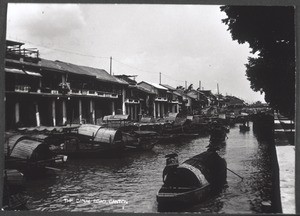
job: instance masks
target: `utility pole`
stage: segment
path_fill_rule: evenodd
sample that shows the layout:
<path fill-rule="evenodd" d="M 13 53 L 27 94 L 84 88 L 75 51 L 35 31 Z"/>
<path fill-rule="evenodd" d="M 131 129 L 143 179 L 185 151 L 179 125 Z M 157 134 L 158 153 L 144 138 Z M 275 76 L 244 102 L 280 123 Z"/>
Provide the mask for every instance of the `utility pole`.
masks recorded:
<path fill-rule="evenodd" d="M 201 91 L 201 81 L 199 81 L 199 88 Z"/>
<path fill-rule="evenodd" d="M 110 57 L 110 75 L 112 75 L 112 57 Z"/>
<path fill-rule="evenodd" d="M 219 84 L 217 82 L 217 92 L 219 96 Z"/>
<path fill-rule="evenodd" d="M 161 84 L 161 72 L 159 72 L 159 84 Z"/>

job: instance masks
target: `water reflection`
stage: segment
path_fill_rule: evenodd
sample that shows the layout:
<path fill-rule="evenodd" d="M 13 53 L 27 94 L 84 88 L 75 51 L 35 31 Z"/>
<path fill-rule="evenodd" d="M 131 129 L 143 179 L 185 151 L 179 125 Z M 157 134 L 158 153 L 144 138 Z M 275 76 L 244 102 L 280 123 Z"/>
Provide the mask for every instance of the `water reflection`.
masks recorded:
<path fill-rule="evenodd" d="M 162 184 L 162 172 L 165 165 L 165 155 L 175 152 L 179 155 L 179 161 L 182 162 L 189 158 L 207 150 L 206 146 L 209 144 L 209 137 L 200 137 L 196 139 L 170 143 L 162 143 L 155 146 L 152 151 L 144 152 L 127 152 L 118 159 L 105 159 L 71 160 L 58 176 L 52 176 L 42 180 L 28 181 L 26 194 L 29 198 L 30 207 L 35 210 L 50 211 L 63 210 L 67 211 L 120 212 L 157 212 L 156 194 Z M 227 179 L 228 187 L 223 189 L 223 191 L 202 203 L 183 210 L 189 212 L 226 213 L 259 213 L 264 212 L 261 202 L 270 200 L 271 192 L 271 178 L 270 157 L 268 143 L 259 143 L 252 132 L 240 133 L 239 128 L 235 127 L 227 134 L 228 138 L 217 152 L 226 159 L 228 168 L 232 170 L 244 178 L 243 180 L 227 171 Z M 119 201 L 119 203 L 112 203 L 112 201 Z"/>

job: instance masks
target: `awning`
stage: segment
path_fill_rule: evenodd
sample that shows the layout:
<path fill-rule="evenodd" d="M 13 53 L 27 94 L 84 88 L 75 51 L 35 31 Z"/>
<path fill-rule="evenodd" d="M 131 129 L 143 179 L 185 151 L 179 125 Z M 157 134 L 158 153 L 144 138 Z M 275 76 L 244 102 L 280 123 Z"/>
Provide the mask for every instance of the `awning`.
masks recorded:
<path fill-rule="evenodd" d="M 13 68 L 5 68 L 5 72 L 19 74 L 34 76 L 42 77 L 42 75 L 40 74 L 41 73 L 35 72 L 24 70 Z"/>
<path fill-rule="evenodd" d="M 5 68 L 5 72 L 19 74 L 24 74 L 26 73 L 22 70 L 13 68 Z"/>
<path fill-rule="evenodd" d="M 28 75 L 41 77 L 43 76 L 39 73 L 30 71 L 26 71 L 24 72 Z"/>

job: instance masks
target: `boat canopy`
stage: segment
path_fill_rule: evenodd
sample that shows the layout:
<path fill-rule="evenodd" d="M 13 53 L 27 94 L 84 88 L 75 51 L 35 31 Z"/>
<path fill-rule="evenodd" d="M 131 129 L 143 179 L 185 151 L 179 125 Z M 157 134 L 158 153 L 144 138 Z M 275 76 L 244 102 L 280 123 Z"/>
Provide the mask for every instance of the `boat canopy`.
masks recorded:
<path fill-rule="evenodd" d="M 146 131 L 142 130 L 144 131 L 137 131 L 139 130 L 132 132 L 140 137 L 147 136 L 153 136 L 158 134 L 154 131 Z"/>
<path fill-rule="evenodd" d="M 111 143 L 113 142 L 122 140 L 122 135 L 121 131 L 114 129 L 110 128 L 106 128 L 101 126 L 89 124 L 82 124 L 78 129 L 78 134 L 81 135 L 92 137 L 95 142 Z"/>
<path fill-rule="evenodd" d="M 106 121 L 121 120 L 129 120 L 129 115 L 124 115 L 118 114 L 120 115 L 112 115 L 104 116 L 103 119 L 104 123 Z"/>
<path fill-rule="evenodd" d="M 201 172 L 205 177 L 210 184 L 218 184 L 223 182 L 226 181 L 226 170 L 227 166 L 226 161 L 222 158 L 214 151 L 206 151 L 193 157 L 185 161 L 183 164 L 187 164 L 201 171 Z"/>
<path fill-rule="evenodd" d="M 71 124 L 73 125 L 59 126 L 45 126 L 27 127 L 22 127 L 17 129 L 18 131 L 23 132 L 61 132 L 69 130 L 77 129 L 80 125 L 78 124 Z"/>
<path fill-rule="evenodd" d="M 166 176 L 165 182 L 164 182 L 166 186 L 177 187 L 201 187 L 208 184 L 208 182 L 204 176 L 201 172 L 201 171 L 194 167 L 188 164 L 182 164 L 176 168 L 175 169 L 168 172 Z"/>
<path fill-rule="evenodd" d="M 170 170 L 167 174 L 165 182 L 165 186 L 180 187 L 201 187 L 206 185 L 209 183 L 213 185 L 219 185 L 227 180 L 224 174 L 224 171 L 226 175 L 226 161 L 220 157 L 216 152 L 212 151 L 206 151 L 187 160 L 183 163 L 177 167 Z"/>
<path fill-rule="evenodd" d="M 183 116 L 177 115 L 174 121 L 173 126 L 182 126 L 186 123 L 188 119 L 187 120 L 187 116 Z"/>
<path fill-rule="evenodd" d="M 143 116 L 140 120 L 140 123 L 153 123 L 155 121 L 153 117 L 147 117 Z"/>
<path fill-rule="evenodd" d="M 38 160 L 48 159 L 52 157 L 53 155 L 48 146 L 42 141 L 37 140 L 33 138 L 24 135 L 20 135 L 18 134 L 9 138 L 7 144 L 8 148 L 7 151 L 8 156 L 21 159 Z"/>
<path fill-rule="evenodd" d="M 165 120 L 169 122 L 171 122 L 175 121 L 176 117 L 177 117 L 178 113 L 169 113 L 167 117 L 165 117 Z"/>

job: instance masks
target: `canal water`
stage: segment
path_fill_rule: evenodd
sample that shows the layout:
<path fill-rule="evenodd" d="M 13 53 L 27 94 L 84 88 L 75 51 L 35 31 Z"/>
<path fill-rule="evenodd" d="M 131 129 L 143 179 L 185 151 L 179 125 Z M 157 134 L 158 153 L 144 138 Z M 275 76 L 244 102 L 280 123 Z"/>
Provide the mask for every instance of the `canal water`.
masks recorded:
<path fill-rule="evenodd" d="M 144 152 L 129 152 L 117 159 L 91 159 L 69 160 L 66 166 L 56 175 L 51 175 L 44 179 L 27 180 L 25 194 L 28 199 L 29 209 L 43 211 L 62 211 L 99 212 L 131 212 L 140 213 L 157 212 L 156 194 L 162 185 L 162 172 L 165 165 L 165 155 L 174 152 L 178 153 L 180 162 L 206 150 L 209 142 L 209 137 L 201 137 L 191 140 L 179 141 L 175 143 L 157 144 L 152 151 Z M 266 212 L 265 204 L 271 203 L 271 194 L 272 188 L 270 156 L 268 149 L 268 144 L 259 142 L 251 130 L 245 133 L 240 132 L 238 126 L 230 129 L 225 146 L 220 149 L 219 154 L 226 159 L 228 168 L 244 178 L 243 179 L 227 171 L 227 185 L 222 192 L 197 205 L 181 211 L 187 212 L 224 213 L 259 213 Z"/>

